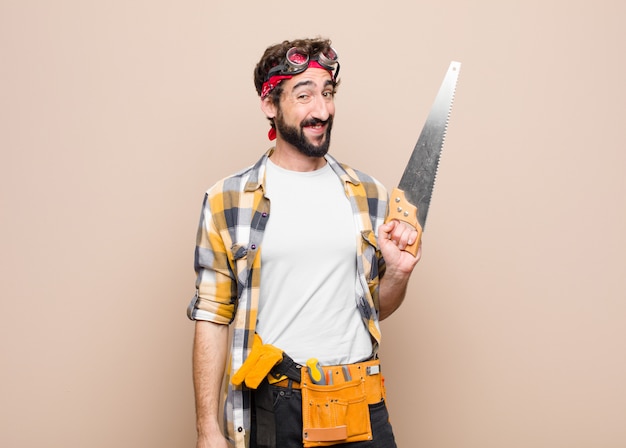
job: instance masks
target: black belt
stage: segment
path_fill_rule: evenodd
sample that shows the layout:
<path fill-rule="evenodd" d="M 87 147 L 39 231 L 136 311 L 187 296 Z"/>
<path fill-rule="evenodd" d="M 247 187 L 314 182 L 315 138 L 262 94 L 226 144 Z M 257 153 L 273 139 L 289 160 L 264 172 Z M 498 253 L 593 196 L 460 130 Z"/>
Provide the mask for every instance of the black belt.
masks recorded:
<path fill-rule="evenodd" d="M 281 378 L 282 376 L 286 376 L 290 379 L 294 381 L 299 383 L 301 380 L 301 371 L 302 365 L 298 364 L 290 357 L 285 353 L 283 353 L 283 360 L 275 366 L 274 366 L 270 372 L 270 375 L 277 379 Z"/>

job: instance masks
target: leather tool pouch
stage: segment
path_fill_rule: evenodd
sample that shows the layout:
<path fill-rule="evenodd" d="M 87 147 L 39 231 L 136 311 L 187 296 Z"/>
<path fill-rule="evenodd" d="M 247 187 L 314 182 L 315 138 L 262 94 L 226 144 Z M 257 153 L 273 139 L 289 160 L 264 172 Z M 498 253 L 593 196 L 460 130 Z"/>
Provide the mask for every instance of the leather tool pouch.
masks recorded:
<path fill-rule="evenodd" d="M 312 382 L 303 368 L 301 387 L 302 397 L 303 439 L 304 447 L 327 446 L 342 443 L 371 440 L 372 436 L 365 379 L 361 377 L 334 385 L 319 385 Z"/>

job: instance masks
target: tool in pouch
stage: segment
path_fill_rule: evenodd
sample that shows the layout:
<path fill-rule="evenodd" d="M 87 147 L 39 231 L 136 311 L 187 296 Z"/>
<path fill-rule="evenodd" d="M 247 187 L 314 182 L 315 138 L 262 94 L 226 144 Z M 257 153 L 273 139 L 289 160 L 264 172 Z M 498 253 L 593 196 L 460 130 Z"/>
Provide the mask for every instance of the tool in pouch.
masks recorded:
<path fill-rule="evenodd" d="M 313 383 L 320 385 L 326 384 L 326 374 L 318 362 L 317 358 L 311 358 L 306 362 L 309 375 Z"/>
<path fill-rule="evenodd" d="M 390 212 L 385 222 L 395 219 L 406 222 L 417 229 L 418 235 L 415 242 L 404 250 L 415 256 L 418 251 L 431 199 L 438 167 L 454 96 L 461 63 L 452 61 L 450 64 L 404 172 L 398 185 L 391 193 Z"/>
<path fill-rule="evenodd" d="M 377 403 L 384 399 L 383 381 L 378 359 L 351 365 L 321 367 L 315 358 L 307 360 L 307 368 L 302 370 L 301 390 L 302 394 L 303 439 L 304 447 L 327 446 L 343 443 L 372 440 L 372 434 L 369 415 L 369 404 Z"/>

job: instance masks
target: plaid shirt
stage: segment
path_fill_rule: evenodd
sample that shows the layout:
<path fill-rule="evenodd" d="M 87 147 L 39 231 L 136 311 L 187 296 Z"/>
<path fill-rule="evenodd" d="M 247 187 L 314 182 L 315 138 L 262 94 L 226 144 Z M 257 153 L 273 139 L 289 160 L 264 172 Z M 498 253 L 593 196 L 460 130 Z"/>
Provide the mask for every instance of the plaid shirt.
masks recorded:
<path fill-rule="evenodd" d="M 195 269 L 197 273 L 196 293 L 188 308 L 188 317 L 193 320 L 203 320 L 221 324 L 233 324 L 233 336 L 226 384 L 225 427 L 228 438 L 235 442 L 237 448 L 247 448 L 250 423 L 250 391 L 242 385 L 235 387 L 229 381 L 231 372 L 237 371 L 247 357 L 253 343 L 260 292 L 261 244 L 266 223 L 270 216 L 270 202 L 264 195 L 266 162 L 274 149 L 270 149 L 255 165 L 217 183 L 205 195 L 197 237 L 195 256 Z M 346 195 L 350 200 L 355 220 L 355 237 L 357 241 L 357 257 L 356 304 L 374 341 L 373 352 L 377 350 L 381 338 L 378 318 L 378 293 L 379 279 L 384 274 L 385 265 L 376 242 L 378 226 L 383 223 L 387 212 L 388 198 L 384 186 L 371 177 L 340 164 L 328 154 L 326 160 L 345 187 Z"/>

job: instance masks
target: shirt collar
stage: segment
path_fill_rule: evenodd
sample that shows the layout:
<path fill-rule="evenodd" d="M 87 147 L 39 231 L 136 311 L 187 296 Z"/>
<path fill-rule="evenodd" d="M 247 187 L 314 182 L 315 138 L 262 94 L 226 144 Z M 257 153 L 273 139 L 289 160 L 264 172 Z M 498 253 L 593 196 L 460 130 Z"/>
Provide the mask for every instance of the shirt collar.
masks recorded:
<path fill-rule="evenodd" d="M 264 188 L 266 167 L 267 161 L 274 151 L 276 147 L 272 147 L 258 160 L 252 168 L 250 177 L 249 178 L 245 185 L 244 190 L 248 192 L 254 191 L 260 188 Z M 344 183 L 349 182 L 355 185 L 361 184 L 360 182 L 352 169 L 346 166 L 341 164 L 328 153 L 324 157 L 335 173 Z"/>

